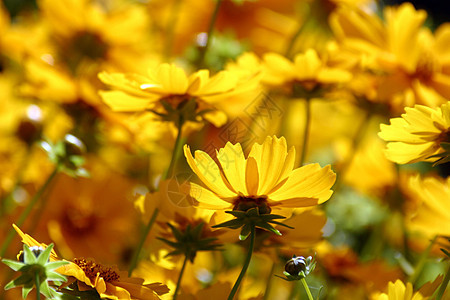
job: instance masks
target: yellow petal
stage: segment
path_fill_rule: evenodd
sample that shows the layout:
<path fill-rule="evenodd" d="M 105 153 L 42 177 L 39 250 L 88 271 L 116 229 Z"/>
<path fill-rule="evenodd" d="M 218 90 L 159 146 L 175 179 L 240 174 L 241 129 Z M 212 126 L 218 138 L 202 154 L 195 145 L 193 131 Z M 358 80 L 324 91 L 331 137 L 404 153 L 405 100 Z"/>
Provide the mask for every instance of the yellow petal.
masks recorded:
<path fill-rule="evenodd" d="M 281 185 L 277 190 L 273 191 L 269 194 L 269 199 L 276 201 L 299 198 L 317 198 L 319 204 L 327 200 L 331 197 L 332 192 L 330 189 L 334 183 L 336 178 L 336 174 L 331 169 L 329 165 L 323 168 L 322 168 L 317 164 L 310 164 L 294 170 L 284 184 Z"/>
<path fill-rule="evenodd" d="M 221 198 L 228 198 L 236 196 L 236 193 L 229 188 L 225 183 L 219 168 L 215 162 L 208 154 L 204 152 L 199 150 L 195 152 L 195 160 L 193 157 L 190 150 L 189 146 L 185 144 L 184 149 L 184 153 L 188 163 L 191 168 L 205 185 L 216 194 Z"/>
<path fill-rule="evenodd" d="M 252 157 L 249 157 L 247 160 L 245 179 L 248 195 L 252 195 L 256 196 L 258 192 L 259 182 L 259 176 L 257 164 L 256 160 Z"/>
<path fill-rule="evenodd" d="M 218 210 L 223 209 L 230 208 L 231 204 L 229 202 L 225 201 L 209 190 L 202 187 L 196 184 L 191 182 L 190 185 L 191 186 L 190 191 L 190 196 L 199 202 L 194 205 L 201 208 L 208 209 Z"/>
<path fill-rule="evenodd" d="M 246 175 L 246 160 L 243 153 L 241 145 L 238 143 L 234 145 L 228 142 L 225 146 L 219 150 L 217 154 L 217 158 L 221 164 L 222 170 L 235 192 L 240 193 L 247 195 L 247 190 L 245 181 Z"/>
<path fill-rule="evenodd" d="M 151 107 L 152 101 L 151 99 L 147 98 L 134 97 L 121 91 L 100 91 L 99 93 L 104 102 L 114 111 L 124 112 L 143 111 Z"/>
<path fill-rule="evenodd" d="M 253 157 L 257 163 L 259 175 L 259 182 L 258 195 L 266 195 L 279 181 L 283 180 L 282 176 L 285 176 L 294 160 L 290 155 L 288 162 L 287 159 L 287 145 L 284 137 L 279 138 L 275 137 L 267 137 L 262 145 L 254 144 L 250 152 L 249 157 Z M 287 160 L 287 164 L 285 166 Z"/>

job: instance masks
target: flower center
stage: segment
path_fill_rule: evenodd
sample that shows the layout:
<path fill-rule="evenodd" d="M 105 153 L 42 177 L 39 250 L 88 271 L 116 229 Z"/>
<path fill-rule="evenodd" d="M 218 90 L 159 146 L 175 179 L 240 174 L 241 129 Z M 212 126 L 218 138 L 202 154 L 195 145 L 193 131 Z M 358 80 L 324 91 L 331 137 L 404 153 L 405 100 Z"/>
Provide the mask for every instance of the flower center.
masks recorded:
<path fill-rule="evenodd" d="M 97 274 L 104 279 L 105 282 L 109 282 L 118 281 L 120 277 L 116 270 L 113 270 L 117 268 L 104 266 L 100 264 L 98 264 L 93 261 L 83 258 L 76 258 L 72 261 L 80 267 L 91 281 L 94 281 L 97 276 Z"/>
<path fill-rule="evenodd" d="M 427 52 L 425 52 L 420 58 L 418 62 L 414 76 L 415 77 L 423 81 L 427 81 L 427 80 L 431 79 L 432 75 L 439 70 L 439 66 L 436 60 L 431 53 Z"/>
<path fill-rule="evenodd" d="M 70 233 L 74 235 L 79 236 L 91 233 L 95 228 L 97 224 L 97 220 L 95 215 L 90 211 L 86 209 L 79 207 L 74 207 L 72 206 L 65 209 L 62 218 L 61 222 L 64 228 Z"/>
<path fill-rule="evenodd" d="M 235 199 L 234 204 L 233 210 L 244 211 L 246 211 L 252 208 L 258 207 L 260 215 L 261 214 L 270 214 L 271 210 L 271 209 L 267 201 L 267 196 L 245 196 L 241 195 Z"/>

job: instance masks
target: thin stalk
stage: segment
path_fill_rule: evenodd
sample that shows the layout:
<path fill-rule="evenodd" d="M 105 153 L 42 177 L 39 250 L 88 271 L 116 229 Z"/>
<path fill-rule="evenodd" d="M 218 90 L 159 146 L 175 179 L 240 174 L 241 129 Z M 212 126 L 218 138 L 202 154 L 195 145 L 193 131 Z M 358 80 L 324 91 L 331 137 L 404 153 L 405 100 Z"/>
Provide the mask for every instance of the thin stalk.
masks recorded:
<path fill-rule="evenodd" d="M 206 54 L 211 42 L 214 29 L 218 14 L 220 7 L 222 3 L 222 0 L 216 0 L 216 5 L 215 7 L 209 23 L 208 33 L 207 34 L 207 38 L 205 46 L 200 48 L 200 52 L 199 56 L 198 65 L 200 68 L 204 67 L 204 62 Z"/>
<path fill-rule="evenodd" d="M 159 213 L 159 209 L 156 207 L 150 219 L 141 235 L 138 246 L 135 251 L 128 271 L 128 275 L 131 276 L 132 272 L 135 268 L 139 260 L 139 257 L 148 235 L 149 235 Z M 178 131 L 169 166 L 165 173 L 163 175 L 162 180 L 166 179 L 172 175 L 174 168 L 176 164 L 176 161 L 181 151 L 181 145 L 182 127 L 184 123 L 181 115 L 178 125 Z"/>
<path fill-rule="evenodd" d="M 311 99 L 307 98 L 305 100 L 305 122 L 303 138 L 302 146 L 302 150 L 300 160 L 300 164 L 298 165 L 302 166 L 304 163 L 307 151 L 307 147 L 309 139 L 310 128 L 311 122 Z"/>
<path fill-rule="evenodd" d="M 39 272 L 37 271 L 35 272 L 35 276 L 36 292 L 36 299 L 39 300 L 40 300 L 40 283 Z"/>
<path fill-rule="evenodd" d="M 250 239 L 250 245 L 249 247 L 247 256 L 244 262 L 243 268 L 242 269 L 227 299 L 232 300 L 234 297 L 240 285 L 242 280 L 244 277 L 250 263 L 253 251 L 255 239 L 255 227 L 253 224 L 251 228 Z"/>
<path fill-rule="evenodd" d="M 168 168 L 164 174 L 162 180 L 164 180 L 168 178 L 173 175 L 174 168 L 176 164 L 176 162 L 180 154 L 182 146 L 181 140 L 182 134 L 182 127 L 184 123 L 183 118 L 180 114 L 180 119 L 178 125 L 178 130 L 176 138 L 174 147 L 172 153 L 171 160 Z"/>
<path fill-rule="evenodd" d="M 155 209 L 151 217 L 142 234 L 138 245 L 134 253 L 128 272 L 128 276 L 130 276 L 137 265 L 139 258 L 140 253 L 144 245 L 146 239 L 153 226 L 154 222 L 155 222 L 159 212 L 159 208 L 155 208 Z"/>
<path fill-rule="evenodd" d="M 177 300 L 176 299 L 178 295 L 179 290 L 181 286 L 181 282 L 187 263 L 189 255 L 187 254 L 186 254 L 184 259 L 182 267 L 178 278 L 176 288 L 174 293 L 173 300 Z"/>
<path fill-rule="evenodd" d="M 448 267 L 447 272 L 442 282 L 438 291 L 435 299 L 438 300 L 442 299 L 442 298 L 450 280 L 450 265 L 449 268 Z"/>
<path fill-rule="evenodd" d="M 36 193 L 28 204 L 15 223 L 19 227 L 21 227 L 35 206 L 37 202 L 41 197 L 44 192 L 48 187 L 52 181 L 55 177 L 59 170 L 58 165 L 49 176 L 45 182 Z M 6 237 L 0 250 L 0 257 L 3 257 L 12 241 L 15 235 L 15 231 L 12 227 L 8 233 L 7 237 Z"/>
<path fill-rule="evenodd" d="M 308 299 L 310 300 L 314 300 L 309 288 L 304 277 L 301 279 L 301 283 L 302 283 L 305 290 L 308 296 Z"/>
<path fill-rule="evenodd" d="M 408 280 L 410 282 L 414 285 L 414 284 L 422 271 L 425 264 L 426 260 L 428 257 L 432 247 L 435 242 L 437 238 L 437 236 L 435 236 L 431 241 L 427 248 L 426 249 L 421 255 L 417 264 L 414 269 L 414 271 L 411 275 Z"/>

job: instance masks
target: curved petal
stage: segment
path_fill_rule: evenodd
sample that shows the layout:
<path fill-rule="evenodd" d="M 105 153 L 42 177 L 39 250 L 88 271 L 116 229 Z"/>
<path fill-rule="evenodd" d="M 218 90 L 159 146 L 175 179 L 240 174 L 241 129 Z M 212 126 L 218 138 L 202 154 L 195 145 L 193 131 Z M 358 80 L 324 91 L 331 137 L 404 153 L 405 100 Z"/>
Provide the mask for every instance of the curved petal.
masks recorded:
<path fill-rule="evenodd" d="M 198 203 L 193 205 L 200 207 L 200 208 L 218 210 L 230 208 L 231 204 L 228 202 L 222 199 L 212 192 L 211 191 L 191 182 L 190 185 L 190 189 L 189 193 L 191 197 L 198 201 Z"/>
<path fill-rule="evenodd" d="M 132 96 L 121 91 L 100 91 L 99 93 L 104 102 L 114 111 L 124 112 L 143 111 L 147 109 L 151 106 L 153 101 L 151 99 Z"/>
<path fill-rule="evenodd" d="M 319 204 L 324 202 L 330 198 L 332 194 L 331 188 L 336 180 L 336 174 L 331 169 L 329 165 L 323 168 L 321 168 L 319 164 L 310 164 L 294 170 L 284 184 L 269 193 L 269 199 L 275 201 L 280 201 L 290 199 L 317 198 L 317 203 Z M 309 203 L 310 199 L 306 202 Z"/>
<path fill-rule="evenodd" d="M 226 178 L 233 188 L 237 193 L 241 193 L 247 195 L 247 190 L 245 181 L 246 177 L 246 160 L 243 153 L 241 145 L 238 143 L 234 145 L 228 141 L 225 146 L 219 150 L 217 154 L 217 158 L 221 164 L 222 170 Z"/>
<path fill-rule="evenodd" d="M 275 137 L 267 137 L 262 145 L 254 144 L 250 152 L 249 157 L 253 157 L 256 161 L 258 167 L 259 177 L 259 182 L 258 195 L 265 195 L 277 185 L 279 181 L 283 180 L 287 173 L 292 170 L 293 162 L 292 149 L 289 155 L 287 153 L 287 145 L 284 137 L 279 138 Z"/>
<path fill-rule="evenodd" d="M 211 190 L 221 198 L 230 198 L 236 196 L 236 193 L 229 188 L 226 184 L 219 168 L 215 162 L 208 154 L 204 152 L 199 150 L 195 151 L 195 159 L 192 155 L 189 146 L 185 144 L 184 149 L 184 153 L 186 158 L 189 165 L 193 171 L 207 187 Z"/>

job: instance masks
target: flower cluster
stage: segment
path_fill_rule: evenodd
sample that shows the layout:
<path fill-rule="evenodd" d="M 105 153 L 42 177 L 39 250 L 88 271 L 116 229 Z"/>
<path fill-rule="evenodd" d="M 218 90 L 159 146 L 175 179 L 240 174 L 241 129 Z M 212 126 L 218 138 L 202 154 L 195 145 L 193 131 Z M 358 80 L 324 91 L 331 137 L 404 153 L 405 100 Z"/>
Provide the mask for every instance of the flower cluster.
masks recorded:
<path fill-rule="evenodd" d="M 395 6 L 377 0 L 161 0 L 143 1 L 121 0 L 0 0 L 0 260 L 0 298 L 99 299 L 279 299 L 449 299 L 450 205 L 450 24 L 430 7 L 425 10 L 408 1 Z"/>

